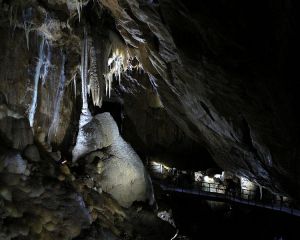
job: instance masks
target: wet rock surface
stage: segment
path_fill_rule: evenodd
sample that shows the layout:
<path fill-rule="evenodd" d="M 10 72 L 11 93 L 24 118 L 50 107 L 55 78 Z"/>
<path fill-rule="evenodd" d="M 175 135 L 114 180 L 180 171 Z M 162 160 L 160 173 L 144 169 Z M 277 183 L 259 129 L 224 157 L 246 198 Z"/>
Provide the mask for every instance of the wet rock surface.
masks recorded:
<path fill-rule="evenodd" d="M 119 147 L 123 148 L 127 151 L 134 151 L 124 142 L 116 147 L 112 146 L 110 151 L 99 154 L 94 154 L 93 161 L 85 163 L 83 171 L 68 166 L 66 162 L 58 161 L 52 158 L 53 152 L 47 152 L 44 146 L 28 145 L 23 152 L 6 145 L 2 144 L 0 148 L 0 197 L 1 211 L 0 238 L 6 240 L 18 238 L 23 239 L 122 239 L 129 239 L 161 239 L 170 238 L 175 231 L 172 227 L 158 219 L 148 204 L 136 204 L 132 206 L 133 201 L 141 201 L 146 200 L 148 187 L 152 198 L 152 189 L 151 182 L 147 182 L 147 174 L 142 163 L 134 152 L 129 156 L 127 152 L 120 152 Z M 100 167 L 103 156 L 110 156 L 105 160 L 104 169 Z M 134 173 L 122 178 L 121 173 L 127 172 Z M 117 165 L 123 163 L 121 172 Z M 162 235 L 161 227 L 165 228 Z"/>
<path fill-rule="evenodd" d="M 139 48 L 137 55 L 145 70 L 155 76 L 158 86 L 158 91 L 164 106 L 171 117 L 187 134 L 206 146 L 215 160 L 221 167 L 254 180 L 276 192 L 288 192 L 295 197 L 298 193 L 291 191 L 299 184 L 298 169 L 297 137 L 294 130 L 298 128 L 297 109 L 294 105 L 298 100 L 298 95 L 291 86 L 297 89 L 298 83 L 293 80 L 296 73 L 292 63 L 296 56 L 291 49 L 291 43 L 296 49 L 295 38 L 294 11 L 290 2 L 282 5 L 278 2 L 266 3 L 262 5 L 255 1 L 243 6 L 235 2 L 225 3 L 219 1 L 213 4 L 206 1 L 198 3 L 192 1 L 184 3 L 177 1 L 161 1 L 157 4 L 138 1 L 102 1 L 116 19 L 118 30 L 128 44 Z M 252 13 L 257 13 L 255 20 L 251 18 Z M 281 37 L 275 38 L 281 32 L 286 32 Z"/>
<path fill-rule="evenodd" d="M 25 147 L 33 143 L 33 135 L 27 119 L 25 118 L 17 118 L 13 116 L 7 116 L 0 119 L 0 133 L 3 137 L 3 141 L 7 142 L 11 148 L 14 148 L 20 150 L 24 150 Z"/>

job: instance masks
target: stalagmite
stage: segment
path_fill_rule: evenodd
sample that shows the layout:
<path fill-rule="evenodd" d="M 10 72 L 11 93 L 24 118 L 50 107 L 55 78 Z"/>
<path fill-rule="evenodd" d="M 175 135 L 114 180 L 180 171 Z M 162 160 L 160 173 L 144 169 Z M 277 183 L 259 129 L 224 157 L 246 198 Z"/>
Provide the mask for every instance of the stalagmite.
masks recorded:
<path fill-rule="evenodd" d="M 34 118 L 36 110 L 37 104 L 38 92 L 38 88 L 41 70 L 43 64 L 44 52 L 44 45 L 45 41 L 44 37 L 43 37 L 40 44 L 39 55 L 38 63 L 37 63 L 35 71 L 34 83 L 33 96 L 29 112 L 29 118 L 30 126 L 32 127 L 34 122 Z"/>

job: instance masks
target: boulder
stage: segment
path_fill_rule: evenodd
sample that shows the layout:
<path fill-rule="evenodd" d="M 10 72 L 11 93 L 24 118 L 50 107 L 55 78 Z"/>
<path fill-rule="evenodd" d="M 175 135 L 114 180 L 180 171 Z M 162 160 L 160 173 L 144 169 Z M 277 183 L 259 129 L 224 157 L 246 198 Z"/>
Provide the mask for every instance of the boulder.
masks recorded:
<path fill-rule="evenodd" d="M 28 160 L 33 162 L 37 162 L 40 161 L 40 155 L 38 149 L 35 145 L 31 144 L 33 145 L 28 145 L 25 149 L 23 153 L 23 156 Z"/>
<path fill-rule="evenodd" d="M 24 118 L 16 118 L 9 116 L 7 116 L 0 119 L 0 134 L 1 136 L 9 147 L 23 151 L 27 145 L 33 144 L 33 134 L 29 124 L 28 120 Z"/>
<path fill-rule="evenodd" d="M 23 159 L 21 155 L 18 151 L 13 150 L 7 152 L 1 156 L 0 157 L 1 166 L 2 164 L 8 173 L 17 174 L 26 174 L 27 163 L 26 160 Z"/>

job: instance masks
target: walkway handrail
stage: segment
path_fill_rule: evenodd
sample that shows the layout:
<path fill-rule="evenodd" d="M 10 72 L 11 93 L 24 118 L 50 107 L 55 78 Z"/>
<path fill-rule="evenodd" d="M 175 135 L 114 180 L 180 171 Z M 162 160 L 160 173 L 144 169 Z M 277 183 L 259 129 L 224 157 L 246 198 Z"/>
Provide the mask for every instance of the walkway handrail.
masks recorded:
<path fill-rule="evenodd" d="M 287 205 L 287 202 L 284 202 L 282 197 L 280 200 L 276 199 L 276 195 L 272 195 L 271 199 L 267 198 L 260 199 L 255 191 L 247 189 L 239 189 L 239 191 L 236 189 L 232 191 L 224 185 L 217 183 L 210 183 L 202 181 L 198 181 L 193 184 L 186 184 L 182 182 L 166 182 L 158 181 L 154 180 L 154 182 L 161 186 L 163 190 L 170 191 L 180 192 L 199 195 L 206 197 L 213 198 L 220 201 L 229 201 L 254 206 L 261 207 L 283 212 L 288 213 L 295 216 L 300 216 L 300 210 L 295 209 L 291 206 Z"/>

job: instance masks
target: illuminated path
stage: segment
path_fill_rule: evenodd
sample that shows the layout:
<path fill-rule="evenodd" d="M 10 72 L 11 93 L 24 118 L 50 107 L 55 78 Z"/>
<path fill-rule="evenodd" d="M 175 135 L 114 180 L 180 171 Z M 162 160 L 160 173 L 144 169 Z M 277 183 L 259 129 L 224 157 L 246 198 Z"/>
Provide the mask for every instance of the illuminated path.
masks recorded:
<path fill-rule="evenodd" d="M 211 191 L 204 191 L 201 187 L 193 186 L 192 188 L 188 188 L 177 186 L 173 184 L 168 183 L 168 184 L 157 181 L 152 181 L 161 187 L 163 191 L 172 192 L 182 193 L 196 195 L 205 199 L 209 200 L 227 202 L 232 202 L 244 205 L 259 207 L 272 210 L 283 212 L 289 214 L 300 217 L 300 210 L 287 207 L 280 203 L 280 201 L 276 201 L 274 204 L 270 203 L 265 203 L 261 201 L 257 200 L 250 200 L 250 197 L 254 195 L 251 194 L 247 195 L 248 199 L 243 198 L 240 196 L 233 196 L 229 194 L 219 193 L 225 189 L 218 188 L 216 184 L 200 183 L 202 184 Z"/>

